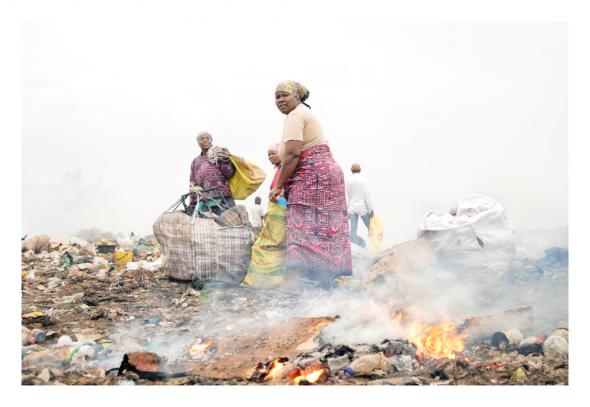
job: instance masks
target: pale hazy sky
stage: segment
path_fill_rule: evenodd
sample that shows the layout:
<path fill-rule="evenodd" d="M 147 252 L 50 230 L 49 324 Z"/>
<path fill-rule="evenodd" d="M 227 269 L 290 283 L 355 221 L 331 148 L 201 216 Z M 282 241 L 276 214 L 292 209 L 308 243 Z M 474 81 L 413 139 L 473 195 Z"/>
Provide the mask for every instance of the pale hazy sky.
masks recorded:
<path fill-rule="evenodd" d="M 23 28 L 23 74 L 22 233 L 45 233 L 62 238 L 82 228 L 97 227 L 115 232 L 151 233 L 152 222 L 187 188 L 190 164 L 199 151 L 194 138 L 199 131 L 210 130 L 216 143 L 262 166 L 272 178 L 272 169 L 266 158 L 266 146 L 280 139 L 284 117 L 273 104 L 275 83 L 286 78 L 301 81 L 311 92 L 308 102 L 323 126 L 335 157 L 348 176 L 351 163 L 359 161 L 368 180 L 376 211 L 385 218 L 385 243 L 390 244 L 414 238 L 421 218 L 429 210 L 447 210 L 463 195 L 484 192 L 502 204 L 515 229 L 548 229 L 568 224 L 568 104 L 567 27 L 565 23 L 456 23 L 330 22 L 304 30 L 276 25 L 274 21 L 191 22 L 182 19 L 157 23 L 127 22 L 28 23 Z M 267 202 L 268 180 L 257 193 Z"/>

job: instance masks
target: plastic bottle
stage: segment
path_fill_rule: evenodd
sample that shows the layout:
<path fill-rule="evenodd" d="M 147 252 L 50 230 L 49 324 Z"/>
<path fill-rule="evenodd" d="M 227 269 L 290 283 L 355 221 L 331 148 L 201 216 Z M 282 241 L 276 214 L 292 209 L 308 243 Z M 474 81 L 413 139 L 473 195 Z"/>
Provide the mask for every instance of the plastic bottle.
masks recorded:
<path fill-rule="evenodd" d="M 31 331 L 31 334 L 34 340 L 33 344 L 34 343 L 40 344 L 45 342 L 47 338 L 46 339 L 46 335 L 42 330 L 38 329 L 35 329 Z"/>

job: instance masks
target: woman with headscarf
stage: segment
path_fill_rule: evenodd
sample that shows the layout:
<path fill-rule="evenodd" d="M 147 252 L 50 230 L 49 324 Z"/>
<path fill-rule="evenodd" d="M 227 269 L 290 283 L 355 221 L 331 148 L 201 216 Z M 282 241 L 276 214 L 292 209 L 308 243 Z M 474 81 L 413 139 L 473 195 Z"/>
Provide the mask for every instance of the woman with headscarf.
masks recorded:
<path fill-rule="evenodd" d="M 352 275 L 351 253 L 343 171 L 333 157 L 319 122 L 305 102 L 310 92 L 302 85 L 294 81 L 283 81 L 278 84 L 275 93 L 275 103 L 279 110 L 286 115 L 282 140 L 280 144 L 281 170 L 276 184 L 269 194 L 269 198 L 275 202 L 283 189 L 288 203 L 287 222 L 287 253 L 286 257 L 287 277 L 287 288 L 292 289 L 297 288 L 302 275 L 321 282 L 321 287 L 330 288 L 332 279 L 342 275 Z"/>
<path fill-rule="evenodd" d="M 278 180 L 278 176 L 280 175 L 281 159 L 279 153 L 279 143 L 275 143 L 268 147 L 267 153 L 270 163 L 274 166 L 275 170 L 275 174 L 271 183 L 270 188 L 272 190 L 276 184 Z"/>

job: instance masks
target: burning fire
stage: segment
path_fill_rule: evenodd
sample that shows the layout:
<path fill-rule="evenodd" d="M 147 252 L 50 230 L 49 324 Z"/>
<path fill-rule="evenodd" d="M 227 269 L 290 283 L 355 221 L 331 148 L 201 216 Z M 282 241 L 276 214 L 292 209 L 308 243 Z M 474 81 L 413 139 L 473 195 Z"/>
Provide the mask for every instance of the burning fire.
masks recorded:
<path fill-rule="evenodd" d="M 316 383 L 322 379 L 327 373 L 327 369 L 323 367 L 319 364 L 302 369 L 291 366 L 287 363 L 288 358 L 276 358 L 265 369 L 264 364 L 260 363 L 255 374 L 259 381 L 264 382 L 268 382 L 278 380 L 286 380 L 296 385 L 305 384 L 311 384 Z M 263 377 L 258 375 L 264 375 Z"/>
<path fill-rule="evenodd" d="M 420 322 L 417 322 L 412 325 L 408 339 L 417 346 L 417 357 L 422 358 L 426 355 L 437 359 L 442 358 L 455 359 L 456 353 L 464 350 L 464 341 L 467 335 L 465 332 L 460 334 L 457 333 L 455 325 L 451 323 L 432 325 L 426 325 Z"/>
<path fill-rule="evenodd" d="M 304 372 L 301 372 L 302 374 L 294 378 L 292 381 L 294 384 L 298 385 L 303 381 L 305 381 L 309 383 L 315 383 L 319 381 L 326 372 L 326 368 L 322 368 L 317 370 L 313 370 L 309 373 L 305 374 Z"/>
<path fill-rule="evenodd" d="M 284 372 L 286 367 L 286 362 L 285 358 L 276 358 L 271 364 L 268 369 L 268 374 L 264 377 L 263 381 L 266 382 L 274 380 L 283 377 Z"/>

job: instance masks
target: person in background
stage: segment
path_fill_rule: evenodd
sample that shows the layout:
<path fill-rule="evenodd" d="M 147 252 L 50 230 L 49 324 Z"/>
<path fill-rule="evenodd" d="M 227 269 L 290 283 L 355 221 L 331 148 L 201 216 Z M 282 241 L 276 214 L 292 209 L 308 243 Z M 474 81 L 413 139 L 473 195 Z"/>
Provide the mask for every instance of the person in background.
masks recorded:
<path fill-rule="evenodd" d="M 263 227 L 263 217 L 264 213 L 261 204 L 261 198 L 257 196 L 255 199 L 255 205 L 248 208 L 248 214 L 250 222 L 255 234 L 258 235 Z"/>
<path fill-rule="evenodd" d="M 362 247 L 366 247 L 366 241 L 357 235 L 358 221 L 360 216 L 368 231 L 370 223 L 370 219 L 374 214 L 370 197 L 368 190 L 366 179 L 360 175 L 361 169 L 360 164 L 356 163 L 351 166 L 352 176 L 347 180 L 346 187 L 347 205 L 350 222 L 350 240 L 354 243 Z"/>
<path fill-rule="evenodd" d="M 267 153 L 270 163 L 274 166 L 275 170 L 275 174 L 271 183 L 270 188 L 272 190 L 276 184 L 277 181 L 280 174 L 281 163 L 281 159 L 279 153 L 279 144 L 275 143 L 270 146 Z"/>
<path fill-rule="evenodd" d="M 288 203 L 287 210 L 287 252 L 285 261 L 287 281 L 284 288 L 289 289 L 299 289 L 301 275 L 320 282 L 321 287 L 330 289 L 332 279 L 345 275 L 352 275 L 352 266 L 349 228 L 346 205 L 344 176 L 342 170 L 333 157 L 318 119 L 314 116 L 305 102 L 310 94 L 304 86 L 294 81 L 283 81 L 278 84 L 275 91 L 275 103 L 280 112 L 286 115 L 284 124 L 283 137 L 279 149 L 281 168 L 279 177 L 269 195 L 270 201 L 276 201 L 283 191 Z"/>
<path fill-rule="evenodd" d="M 213 140 L 211 134 L 207 132 L 200 132 L 197 137 L 198 144 L 201 149 L 201 153 L 192 161 L 190 175 L 190 184 L 191 198 L 189 208 L 189 213 L 192 213 L 195 208 L 197 200 L 197 193 L 201 198 L 197 210 L 205 212 L 210 211 L 219 216 L 223 211 L 222 205 L 229 207 L 235 206 L 235 202 L 231 194 L 228 181 L 235 174 L 235 168 L 229 157 L 230 153 L 226 148 L 212 147 Z"/>

